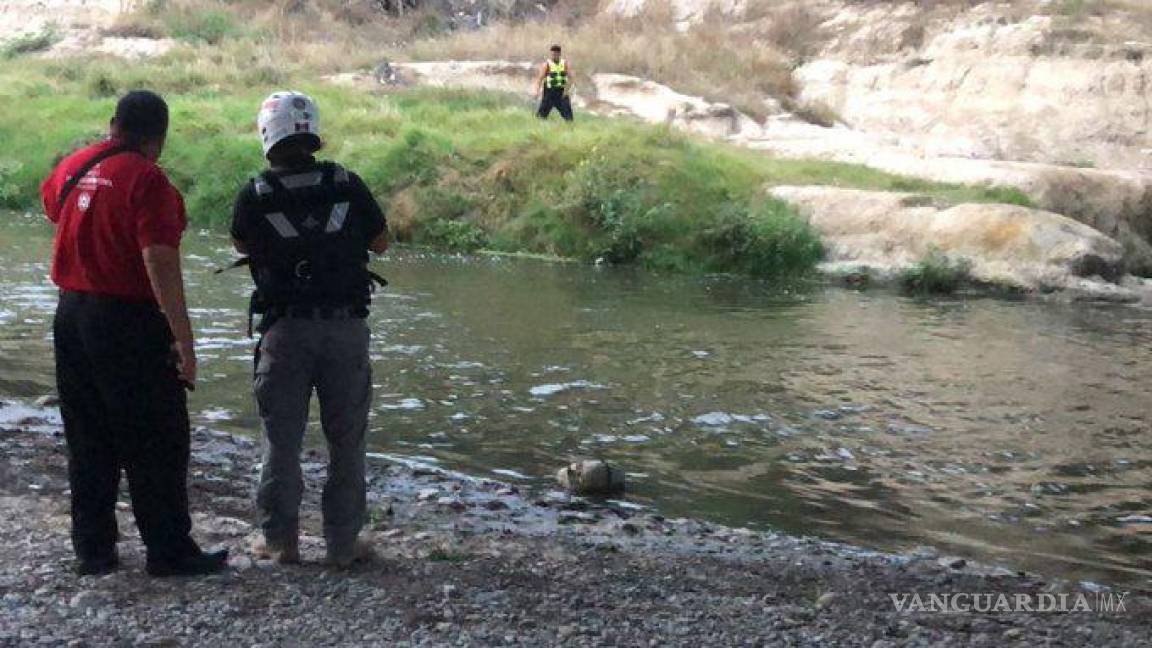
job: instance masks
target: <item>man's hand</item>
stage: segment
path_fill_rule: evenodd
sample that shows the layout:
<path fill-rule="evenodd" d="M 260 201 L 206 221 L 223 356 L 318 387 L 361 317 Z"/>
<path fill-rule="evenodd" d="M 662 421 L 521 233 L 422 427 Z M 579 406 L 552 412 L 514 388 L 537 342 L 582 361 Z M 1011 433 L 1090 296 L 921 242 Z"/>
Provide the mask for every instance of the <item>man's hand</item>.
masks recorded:
<path fill-rule="evenodd" d="M 196 384 L 198 367 L 193 341 L 189 339 L 185 341 L 178 341 L 174 342 L 173 347 L 177 362 L 178 376 L 187 389 L 194 392 Z"/>
<path fill-rule="evenodd" d="M 387 229 L 369 243 L 369 251 L 378 255 L 384 254 L 388 250 L 390 243 L 389 234 Z"/>
<path fill-rule="evenodd" d="M 197 376 L 197 367 L 192 330 L 187 312 L 182 274 L 180 254 L 177 248 L 160 245 L 153 245 L 142 250 L 145 267 L 156 299 L 167 320 L 174 339 L 180 379 L 189 390 L 194 390 Z"/>

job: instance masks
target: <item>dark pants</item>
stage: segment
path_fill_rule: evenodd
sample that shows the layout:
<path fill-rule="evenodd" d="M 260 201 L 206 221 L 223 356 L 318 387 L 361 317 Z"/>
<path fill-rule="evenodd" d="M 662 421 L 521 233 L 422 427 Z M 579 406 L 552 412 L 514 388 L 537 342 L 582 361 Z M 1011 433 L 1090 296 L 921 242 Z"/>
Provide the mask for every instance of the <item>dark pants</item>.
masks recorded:
<path fill-rule="evenodd" d="M 126 472 L 135 518 L 150 559 L 174 559 L 199 552 L 191 536 L 186 482 L 190 449 L 190 435 L 186 398 L 173 358 L 171 333 L 166 320 L 155 305 L 81 293 L 63 292 L 54 323 L 57 381 L 69 457 L 73 546 L 80 560 L 101 560 L 113 555 L 118 535 L 115 512 L 121 469 Z"/>
<path fill-rule="evenodd" d="M 537 112 L 537 116 L 542 119 L 547 119 L 553 109 L 558 110 L 563 119 L 567 121 L 573 121 L 573 114 L 570 97 L 566 95 L 563 89 L 544 88 L 542 99 Z"/>

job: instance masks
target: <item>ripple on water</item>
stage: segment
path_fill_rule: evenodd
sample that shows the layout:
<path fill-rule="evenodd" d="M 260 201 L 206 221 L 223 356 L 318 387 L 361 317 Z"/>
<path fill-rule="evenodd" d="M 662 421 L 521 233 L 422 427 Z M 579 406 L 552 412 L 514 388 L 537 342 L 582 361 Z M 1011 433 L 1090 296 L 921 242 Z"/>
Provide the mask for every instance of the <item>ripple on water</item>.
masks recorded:
<path fill-rule="evenodd" d="M 604 385 L 598 384 L 585 380 L 571 381 L 573 382 L 544 384 L 531 387 L 528 392 L 533 396 L 539 398 L 549 396 L 575 389 L 607 389 Z"/>
<path fill-rule="evenodd" d="M 413 411 L 425 409 L 426 406 L 424 401 L 418 398 L 406 398 L 396 402 L 382 403 L 380 408 L 384 410 L 408 410 Z"/>

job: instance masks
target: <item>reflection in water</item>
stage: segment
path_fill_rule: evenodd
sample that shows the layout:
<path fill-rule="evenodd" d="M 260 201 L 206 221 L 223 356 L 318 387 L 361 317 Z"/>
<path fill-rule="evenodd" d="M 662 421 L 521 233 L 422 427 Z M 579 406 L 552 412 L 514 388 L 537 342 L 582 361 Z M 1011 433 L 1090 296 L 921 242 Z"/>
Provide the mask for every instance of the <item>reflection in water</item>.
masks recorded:
<path fill-rule="evenodd" d="M 373 323 L 377 397 L 372 423 L 374 449 L 432 457 L 451 466 L 518 479 L 531 475 L 543 485 L 556 466 L 574 456 L 598 456 L 619 462 L 633 474 L 633 496 L 675 514 L 688 514 L 740 525 L 763 525 L 893 550 L 928 543 L 1043 571 L 1148 585 L 1149 487 L 1152 467 L 1147 406 L 1152 400 L 1152 314 L 1129 308 L 1062 306 L 995 300 L 917 302 L 882 292 L 859 294 L 834 289 L 791 294 L 760 282 L 725 278 L 663 278 L 640 272 L 524 261 L 443 257 L 408 251 L 382 263 L 393 286 L 378 297 Z M 229 257 L 224 239 L 203 234 L 190 240 L 188 266 L 204 383 L 191 402 L 200 423 L 248 433 L 258 429 L 248 394 L 251 341 L 244 337 L 247 280 L 242 271 L 214 278 L 208 270 Z M 0 397 L 37 397 L 51 386 L 50 319 L 55 297 L 46 280 L 47 230 L 30 222 L 1 224 Z"/>

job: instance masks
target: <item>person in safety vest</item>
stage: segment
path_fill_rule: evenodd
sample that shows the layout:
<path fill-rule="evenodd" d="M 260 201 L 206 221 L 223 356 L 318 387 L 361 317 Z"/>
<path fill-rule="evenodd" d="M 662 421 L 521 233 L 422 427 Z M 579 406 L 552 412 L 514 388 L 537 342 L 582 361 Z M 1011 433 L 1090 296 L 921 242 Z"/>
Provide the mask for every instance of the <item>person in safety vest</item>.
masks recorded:
<path fill-rule="evenodd" d="M 257 120 L 264 153 L 271 167 L 243 187 L 235 203 L 231 232 L 237 250 L 248 257 L 255 288 L 250 311 L 262 316 L 256 350 L 254 392 L 265 435 L 265 454 L 256 501 L 264 537 L 253 543 L 256 555 L 286 564 L 299 562 L 298 535 L 299 508 L 304 487 L 300 459 L 312 392 L 316 391 L 329 452 L 329 466 L 321 504 L 328 563 L 342 567 L 373 557 L 373 549 L 358 537 L 365 520 L 365 438 L 372 392 L 367 314 L 374 283 L 384 281 L 368 270 L 369 252 L 381 254 L 389 247 L 385 215 L 360 177 L 336 163 L 317 161 L 314 154 L 322 148 L 317 103 L 298 92 L 276 92 L 263 101 Z"/>
<path fill-rule="evenodd" d="M 61 291 L 53 327 L 57 384 L 67 445 L 73 543 L 79 575 L 102 575 L 118 568 L 116 505 L 122 471 L 126 473 L 135 520 L 146 549 L 146 571 L 153 576 L 189 576 L 215 573 L 227 568 L 227 551 L 204 553 L 192 538 L 187 485 L 191 438 L 185 389 L 194 388 L 197 370 L 192 331 L 186 306 L 179 248 L 187 220 L 183 199 L 157 164 L 165 145 L 169 121 L 168 106 L 160 96 L 148 91 L 133 91 L 119 99 L 107 139 L 66 156 L 44 182 L 41 189 L 44 211 L 55 227 L 51 277 Z"/>
<path fill-rule="evenodd" d="M 558 110 L 564 120 L 573 121 L 573 113 L 570 97 L 570 93 L 573 83 L 572 68 L 568 61 L 561 56 L 561 47 L 554 44 L 551 48 L 551 56 L 541 67 L 535 85 L 536 95 L 540 102 L 537 114 L 539 118 L 544 119 L 548 118 L 553 109 Z"/>

